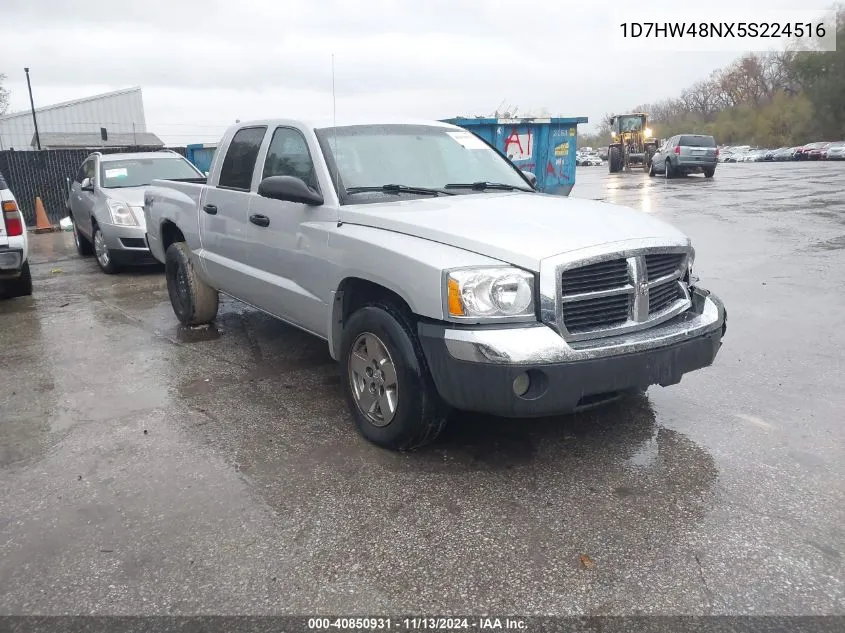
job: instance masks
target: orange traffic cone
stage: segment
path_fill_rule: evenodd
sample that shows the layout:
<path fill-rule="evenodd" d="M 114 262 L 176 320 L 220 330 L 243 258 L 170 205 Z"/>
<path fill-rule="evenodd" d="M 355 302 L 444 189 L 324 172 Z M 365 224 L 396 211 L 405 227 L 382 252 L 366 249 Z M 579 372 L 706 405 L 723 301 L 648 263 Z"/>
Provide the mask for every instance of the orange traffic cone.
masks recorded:
<path fill-rule="evenodd" d="M 41 198 L 40 196 L 35 199 L 36 232 L 37 233 L 41 233 L 53 231 L 54 227 L 50 222 L 45 211 Z"/>

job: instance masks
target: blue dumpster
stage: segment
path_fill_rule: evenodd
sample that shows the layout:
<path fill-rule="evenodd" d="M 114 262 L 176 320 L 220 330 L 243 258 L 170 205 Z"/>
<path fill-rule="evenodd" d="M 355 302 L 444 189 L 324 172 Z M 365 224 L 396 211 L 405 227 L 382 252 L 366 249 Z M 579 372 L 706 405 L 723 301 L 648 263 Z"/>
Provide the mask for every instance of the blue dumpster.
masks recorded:
<path fill-rule="evenodd" d="M 208 172 L 217 146 L 217 144 L 207 144 L 190 144 L 186 146 L 186 158 L 191 162 L 199 169 L 204 172 Z"/>
<path fill-rule="evenodd" d="M 588 123 L 588 117 L 564 118 L 453 118 L 445 121 L 462 127 L 484 139 L 509 158 L 518 168 L 536 174 L 538 190 L 548 194 L 568 195 L 575 183 L 576 166 L 575 157 L 577 146 L 577 125 Z"/>

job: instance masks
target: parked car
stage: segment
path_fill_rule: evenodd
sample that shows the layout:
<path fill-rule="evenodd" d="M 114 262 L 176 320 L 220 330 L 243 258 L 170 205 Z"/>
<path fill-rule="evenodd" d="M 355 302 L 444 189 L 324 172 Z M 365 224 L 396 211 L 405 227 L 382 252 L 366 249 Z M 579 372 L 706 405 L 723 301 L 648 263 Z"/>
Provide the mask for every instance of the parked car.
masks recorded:
<path fill-rule="evenodd" d="M 826 154 L 826 160 L 845 160 L 845 141 L 839 141 L 831 144 L 828 148 Z"/>
<path fill-rule="evenodd" d="M 756 149 L 752 150 L 743 156 L 742 162 L 759 162 L 763 161 L 768 150 L 764 149 Z"/>
<path fill-rule="evenodd" d="M 338 361 L 349 410 L 361 434 L 378 444 L 403 450 L 432 440 L 443 427 L 449 407 L 514 417 L 554 415 L 601 403 L 652 384 L 672 385 L 685 373 L 712 363 L 725 330 L 725 308 L 715 296 L 697 287 L 691 269 L 694 253 L 688 237 L 652 216 L 606 203 L 540 194 L 532 188 L 531 179 L 476 136 L 459 127 L 439 122 L 347 125 L 293 120 L 268 120 L 235 125 L 226 132 L 215 155 L 207 184 L 157 180 L 146 190 L 144 208 L 150 252 L 166 266 L 167 287 L 175 314 L 185 326 L 211 323 L 218 311 L 218 292 L 228 294 L 328 341 L 330 355 Z"/>
<path fill-rule="evenodd" d="M 603 163 L 602 159 L 596 154 L 587 154 L 582 157 L 581 166 L 601 166 Z"/>
<path fill-rule="evenodd" d="M 715 139 L 711 136 L 692 134 L 674 135 L 656 150 L 649 167 L 649 177 L 659 173 L 664 175 L 667 179 L 691 173 L 703 173 L 706 178 L 713 178 L 718 161 L 719 151 L 716 145 Z"/>
<path fill-rule="evenodd" d="M 102 271 L 109 274 L 118 272 L 124 264 L 156 263 L 151 257 L 145 239 L 145 229 L 142 209 L 144 188 L 155 179 L 173 179 L 198 183 L 206 181 L 206 177 L 186 159 L 171 150 L 158 152 L 103 154 L 95 151 L 83 162 L 73 180 L 68 182 L 68 197 L 67 206 L 72 223 L 74 239 L 78 253 L 85 256 L 93 254 Z"/>
<path fill-rule="evenodd" d="M 785 161 L 792 160 L 794 153 L 799 147 L 786 147 L 780 149 L 775 152 L 773 156 L 773 160 L 777 162 L 781 161 Z"/>
<path fill-rule="evenodd" d="M 828 142 L 818 144 L 808 152 L 806 152 L 808 160 L 822 160 L 826 158 L 827 150 L 832 143 Z"/>
<path fill-rule="evenodd" d="M 820 146 L 824 145 L 824 142 L 812 142 L 804 145 L 797 149 L 793 157 L 794 160 L 808 160 L 810 152 Z"/>
<path fill-rule="evenodd" d="M 28 236 L 24 218 L 15 198 L 2 173 L 0 173 L 0 212 L 2 212 L 2 222 L 0 222 L 0 297 L 20 297 L 32 294 L 32 282 L 28 254 Z"/>
<path fill-rule="evenodd" d="M 782 147 L 775 149 L 767 150 L 764 155 L 763 160 L 767 162 L 776 160 L 776 156 L 780 153 L 790 148 L 786 147 Z"/>

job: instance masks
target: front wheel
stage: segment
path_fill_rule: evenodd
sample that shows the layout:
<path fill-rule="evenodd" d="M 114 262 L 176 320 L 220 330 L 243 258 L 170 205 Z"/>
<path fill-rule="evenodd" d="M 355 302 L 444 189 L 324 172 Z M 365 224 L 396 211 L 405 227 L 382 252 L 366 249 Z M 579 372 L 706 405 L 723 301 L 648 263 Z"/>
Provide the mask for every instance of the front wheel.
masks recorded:
<path fill-rule="evenodd" d="M 174 312 L 181 323 L 187 326 L 196 326 L 211 323 L 217 315 L 219 304 L 219 296 L 217 291 L 202 280 L 195 272 L 188 248 L 184 242 L 175 242 L 167 248 L 165 260 L 165 273 L 168 292 Z"/>
<path fill-rule="evenodd" d="M 358 431 L 368 440 L 383 447 L 398 450 L 408 450 L 422 446 L 434 440 L 445 426 L 448 410 L 437 392 L 429 373 L 426 362 L 411 320 L 403 309 L 388 302 L 377 302 L 357 310 L 346 322 L 342 336 L 341 373 L 348 406 Z"/>
<path fill-rule="evenodd" d="M 102 271 L 107 274 L 113 274 L 119 271 L 119 266 L 115 263 L 113 251 L 108 248 L 105 238 L 99 226 L 95 226 L 93 236 L 93 244 L 95 257 L 98 264 Z"/>
<path fill-rule="evenodd" d="M 649 177 L 654 177 L 655 175 L 654 165 L 653 161 L 650 161 L 648 169 L 648 173 Z"/>

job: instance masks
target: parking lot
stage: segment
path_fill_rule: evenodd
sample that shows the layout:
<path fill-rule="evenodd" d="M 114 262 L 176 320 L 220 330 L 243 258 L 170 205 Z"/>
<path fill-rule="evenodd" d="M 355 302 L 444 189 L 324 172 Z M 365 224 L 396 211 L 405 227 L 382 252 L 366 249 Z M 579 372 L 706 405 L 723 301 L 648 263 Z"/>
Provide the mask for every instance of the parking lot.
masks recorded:
<path fill-rule="evenodd" d="M 360 438 L 348 417 L 339 378 L 325 344 L 233 300 L 224 300 L 216 327 L 187 331 L 176 324 L 160 269 L 104 276 L 93 260 L 77 257 L 69 232 L 32 236 L 34 294 L 0 304 L 0 609 L 15 614 L 375 613 L 654 614 L 845 614 L 845 300 L 845 170 L 842 163 L 720 164 L 713 181 L 695 176 L 667 181 L 637 173 L 608 175 L 606 167 L 579 167 L 573 196 L 624 204 L 665 219 L 688 233 L 697 251 L 695 275 L 724 300 L 730 317 L 724 345 L 713 367 L 686 376 L 681 384 L 590 412 L 544 420 L 505 420 L 456 412 L 436 445 L 408 454 L 386 452 Z"/>

